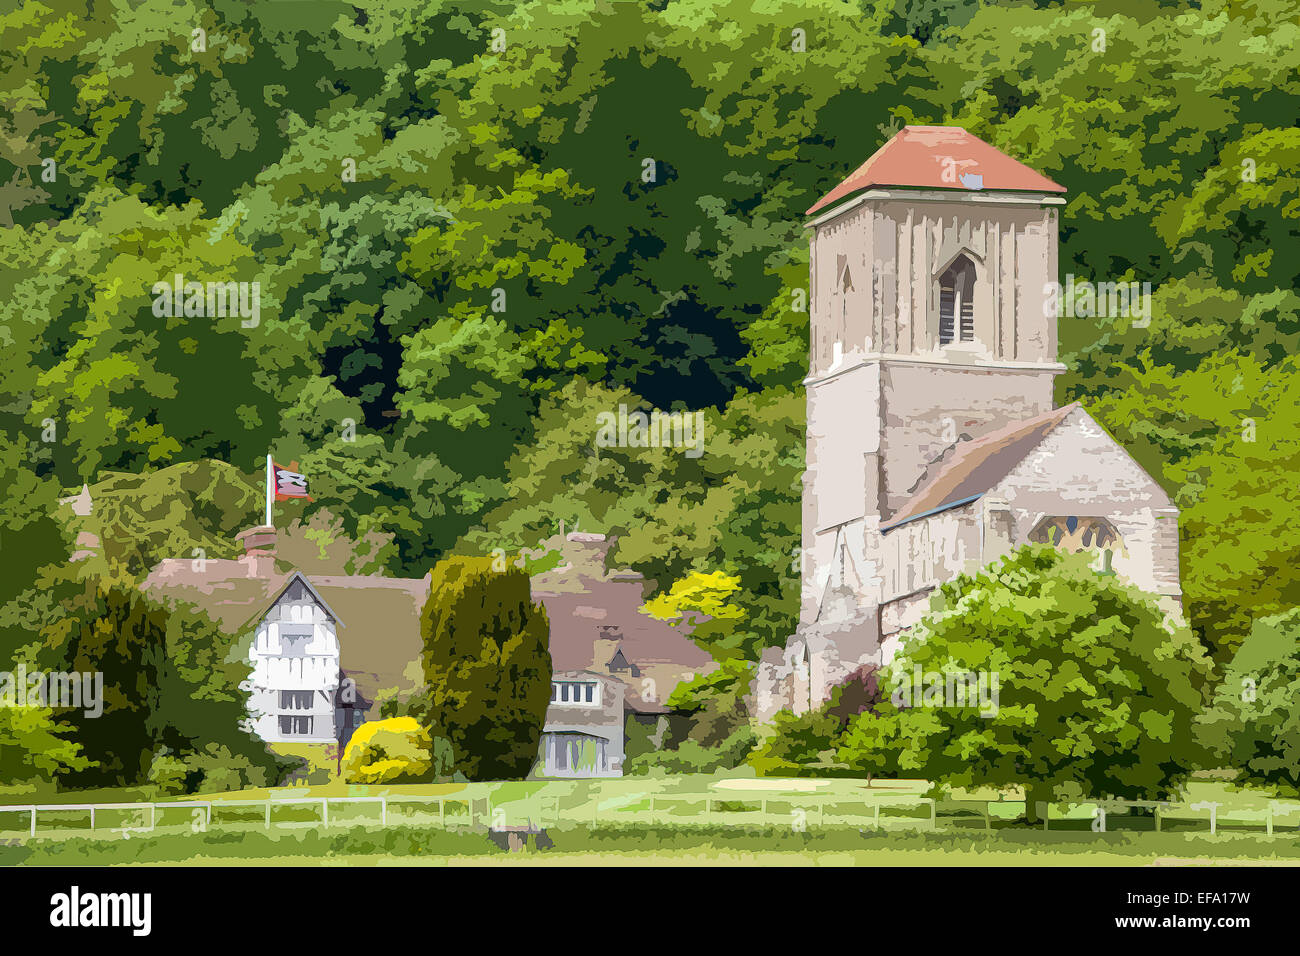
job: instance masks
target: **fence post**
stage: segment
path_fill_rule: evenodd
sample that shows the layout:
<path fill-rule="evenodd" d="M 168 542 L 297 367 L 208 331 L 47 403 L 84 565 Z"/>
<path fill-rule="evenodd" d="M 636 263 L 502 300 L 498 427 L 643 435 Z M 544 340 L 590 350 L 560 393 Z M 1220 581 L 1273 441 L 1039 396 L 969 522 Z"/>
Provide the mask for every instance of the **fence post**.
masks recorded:
<path fill-rule="evenodd" d="M 1155 830 L 1157 832 L 1161 832 L 1161 822 L 1160 805 L 1158 804 L 1154 807 Z"/>
<path fill-rule="evenodd" d="M 266 802 L 265 813 L 265 827 L 269 830 L 271 823 L 271 800 L 268 798 Z"/>
<path fill-rule="evenodd" d="M 1218 803 L 1211 801 L 1203 801 L 1195 804 L 1190 804 L 1190 809 L 1195 810 L 1201 810 L 1208 809 L 1210 812 L 1210 834 L 1215 836 L 1217 825 L 1217 811 Z"/>
<path fill-rule="evenodd" d="M 874 810 L 873 824 L 874 828 L 879 829 L 880 827 L 880 804 L 876 803 Z"/>
<path fill-rule="evenodd" d="M 381 826 L 386 826 L 386 798 L 381 796 Z"/>
<path fill-rule="evenodd" d="M 328 798 L 322 798 L 322 814 L 323 826 L 328 827 L 329 823 L 328 810 Z"/>
<path fill-rule="evenodd" d="M 31 810 L 31 817 L 30 834 L 33 838 L 36 834 L 36 819 L 37 811 L 34 805 Z"/>
<path fill-rule="evenodd" d="M 1269 837 L 1273 836 L 1273 806 L 1270 801 L 1267 812 L 1266 821 L 1266 832 Z"/>
<path fill-rule="evenodd" d="M 931 808 L 931 829 L 934 830 L 937 826 L 937 804 L 935 799 L 931 798 L 930 800 Z"/>
<path fill-rule="evenodd" d="M 95 828 L 95 810 L 94 806 L 91 806 L 90 811 L 90 828 L 92 832 Z"/>
<path fill-rule="evenodd" d="M 151 803 L 149 804 L 150 814 L 150 831 L 154 830 L 156 827 L 156 804 Z"/>

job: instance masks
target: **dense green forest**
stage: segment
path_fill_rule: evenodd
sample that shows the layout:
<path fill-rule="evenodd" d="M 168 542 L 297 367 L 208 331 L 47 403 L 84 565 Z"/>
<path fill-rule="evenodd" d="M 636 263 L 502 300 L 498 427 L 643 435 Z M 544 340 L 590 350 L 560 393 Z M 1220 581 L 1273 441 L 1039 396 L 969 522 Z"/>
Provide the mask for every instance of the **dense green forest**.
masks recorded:
<path fill-rule="evenodd" d="M 256 480 L 268 450 L 310 475 L 314 500 L 354 538 L 383 536 L 369 566 L 423 575 L 441 554 L 529 547 L 561 526 L 620 534 L 616 559 L 668 584 L 695 570 L 739 577 L 737 654 L 784 641 L 796 618 L 808 262 L 802 212 L 905 124 L 959 124 L 1069 188 L 1061 226 L 1061 276 L 1153 283 L 1152 320 L 1062 318 L 1060 402 L 1080 397 L 1182 507 L 1183 578 L 1190 621 L 1220 665 L 1257 618 L 1300 605 L 1299 471 L 1297 232 L 1300 204 L 1296 3 L 1244 2 L 885 0 L 549 0 L 531 3 L 440 0 L 146 0 L 132 4 L 33 0 L 0 15 L 0 538 L 6 654 L 49 595 L 38 568 L 67 554 L 54 498 L 108 473 L 140 474 L 213 458 Z M 704 412 L 704 451 L 594 447 L 596 416 L 620 406 Z M 253 318 L 158 314 L 154 284 L 187 281 L 259 283 L 261 312 Z M 226 516 L 194 534 L 229 538 Z"/>

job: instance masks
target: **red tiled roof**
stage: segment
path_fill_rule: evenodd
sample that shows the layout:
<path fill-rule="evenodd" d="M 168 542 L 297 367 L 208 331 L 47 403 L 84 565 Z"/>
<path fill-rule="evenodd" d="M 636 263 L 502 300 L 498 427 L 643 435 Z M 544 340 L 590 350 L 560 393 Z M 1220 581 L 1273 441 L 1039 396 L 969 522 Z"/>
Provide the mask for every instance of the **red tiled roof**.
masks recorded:
<path fill-rule="evenodd" d="M 811 215 L 858 192 L 876 186 L 936 189 L 999 190 L 1063 193 L 1065 188 L 961 128 L 952 126 L 906 126 L 862 165 L 806 211 Z"/>
<path fill-rule="evenodd" d="M 985 493 L 1000 481 L 1073 411 L 1080 406 L 1077 402 L 1009 425 L 976 439 L 958 443 L 933 462 L 918 484 L 917 490 L 881 530 L 887 531 L 914 518 L 949 507 Z"/>

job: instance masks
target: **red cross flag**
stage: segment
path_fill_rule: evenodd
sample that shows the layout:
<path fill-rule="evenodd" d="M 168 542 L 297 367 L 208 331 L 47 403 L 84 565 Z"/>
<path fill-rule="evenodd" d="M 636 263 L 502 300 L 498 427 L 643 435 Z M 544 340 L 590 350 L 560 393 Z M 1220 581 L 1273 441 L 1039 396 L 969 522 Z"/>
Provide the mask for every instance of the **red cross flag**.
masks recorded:
<path fill-rule="evenodd" d="M 313 501 L 308 493 L 308 481 L 304 475 L 290 471 L 277 464 L 273 463 L 274 499 L 278 501 L 305 498 Z"/>
<path fill-rule="evenodd" d="M 274 462 L 272 455 L 266 455 L 265 507 L 265 527 L 273 527 L 273 502 L 294 499 L 313 500 L 308 492 L 308 482 L 305 475 L 283 468 Z"/>

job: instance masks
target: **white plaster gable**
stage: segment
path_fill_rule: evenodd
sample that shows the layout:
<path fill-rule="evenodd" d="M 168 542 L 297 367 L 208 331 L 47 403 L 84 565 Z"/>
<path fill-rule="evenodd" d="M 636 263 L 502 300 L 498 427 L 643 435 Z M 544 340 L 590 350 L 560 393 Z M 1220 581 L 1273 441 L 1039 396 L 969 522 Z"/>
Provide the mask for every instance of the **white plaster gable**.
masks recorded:
<path fill-rule="evenodd" d="M 296 571 L 291 574 L 268 609 L 263 621 L 279 620 L 306 623 L 329 623 L 339 627 L 345 626 L 303 574 Z"/>
<path fill-rule="evenodd" d="M 343 624 L 301 572 L 294 572 L 284 584 L 257 626 L 251 654 L 255 666 L 263 659 L 276 659 L 280 662 L 266 664 L 273 670 L 290 658 L 297 663 L 291 665 L 308 686 L 336 686 L 340 649 L 336 629 Z M 267 668 L 260 668 L 254 676 L 255 683 L 261 674 Z M 316 672 L 309 677 L 306 673 L 307 668 Z"/>

